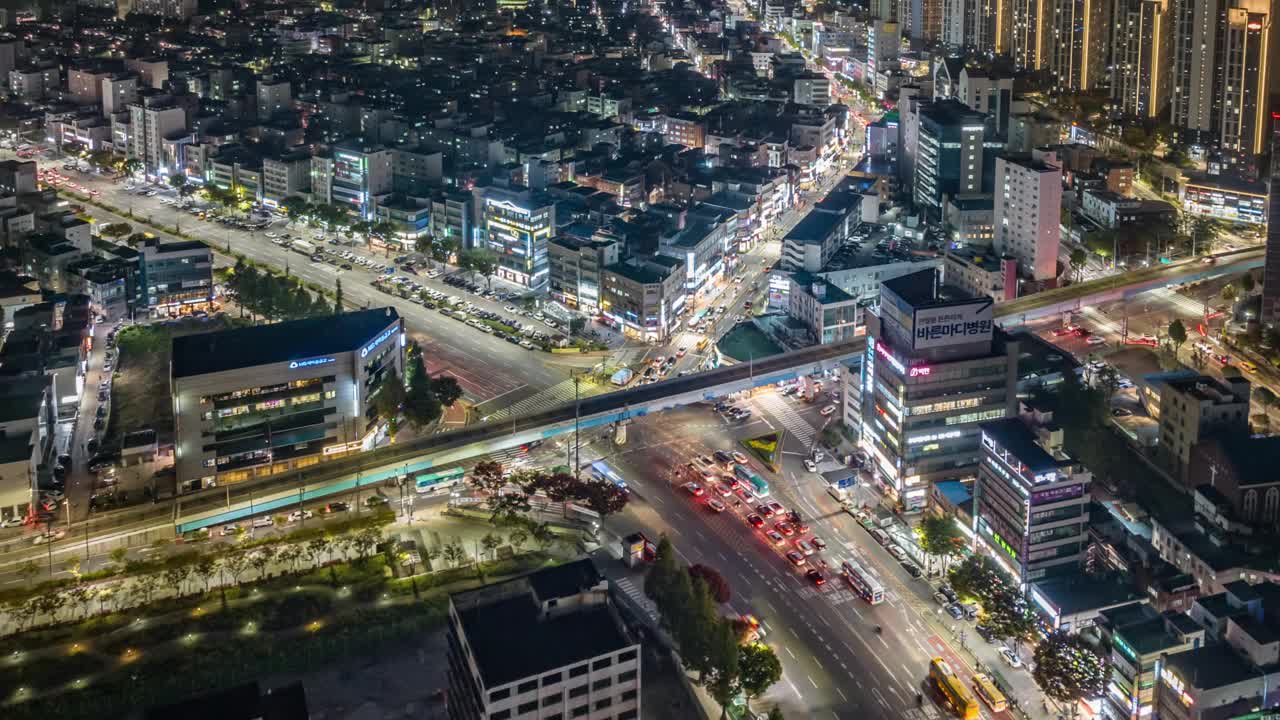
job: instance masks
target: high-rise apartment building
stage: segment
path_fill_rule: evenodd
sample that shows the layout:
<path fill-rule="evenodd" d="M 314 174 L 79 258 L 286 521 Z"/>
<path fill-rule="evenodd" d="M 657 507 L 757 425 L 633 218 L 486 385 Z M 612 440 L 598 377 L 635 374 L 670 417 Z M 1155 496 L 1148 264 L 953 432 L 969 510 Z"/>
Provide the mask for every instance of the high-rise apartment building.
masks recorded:
<path fill-rule="evenodd" d="M 900 26 L 895 22 L 883 20 L 874 20 L 868 24 L 867 55 L 867 68 L 868 84 L 874 86 L 876 73 L 887 69 L 889 61 L 896 61 L 899 55 L 900 31 Z"/>
<path fill-rule="evenodd" d="M 1168 109 L 1173 74 L 1170 65 L 1172 59 L 1174 20 L 1172 7 L 1175 0 L 1119 0 L 1116 5 L 1112 38 L 1111 95 L 1123 114 L 1143 119 L 1161 117 Z"/>
<path fill-rule="evenodd" d="M 142 102 L 129 105 L 130 115 L 128 142 L 128 156 L 142 161 L 146 176 L 157 177 L 166 175 L 164 141 L 186 131 L 186 111 L 175 104 L 170 96 L 161 95 L 147 98 Z"/>
<path fill-rule="evenodd" d="M 1038 70 L 1048 65 L 1052 37 L 1053 0 L 1009 0 L 1009 52 L 1017 68 L 1031 70 Z"/>
<path fill-rule="evenodd" d="M 344 142 L 333 146 L 330 170 L 327 186 L 332 202 L 346 206 L 361 219 L 373 218 L 374 209 L 380 197 L 390 194 L 392 187 L 392 151 L 382 146 L 369 146 L 354 142 Z M 313 190 L 315 186 L 315 165 L 313 161 Z"/>
<path fill-rule="evenodd" d="M 1106 75 L 1112 4 L 1110 0 L 1052 0 L 1051 32 L 1047 48 L 1049 69 L 1057 80 L 1056 86 L 1061 90 L 1084 91 L 1093 89 Z"/>
<path fill-rule="evenodd" d="M 1008 51 L 1008 37 L 1010 29 L 1010 19 L 1011 0 L 943 0 L 941 11 L 941 42 L 951 48 L 971 51 L 985 55 L 1001 54 Z"/>
<path fill-rule="evenodd" d="M 1076 461 L 1058 450 L 1050 451 L 1041 445 L 1034 433 L 1018 418 L 1009 418 L 981 424 L 982 458 L 974 490 L 975 506 L 975 535 L 980 545 L 1024 587 L 1041 579 L 1077 572 L 1083 562 L 1089 542 L 1088 535 L 1091 474 Z"/>
<path fill-rule="evenodd" d="M 993 195 L 994 248 L 999 253 L 1016 257 L 1023 276 L 1039 281 L 1049 280 L 1057 276 L 1057 264 L 1059 252 L 1062 190 L 1062 173 L 1051 153 L 1047 158 L 1019 156 L 1002 156 L 996 159 Z"/>
<path fill-rule="evenodd" d="M 881 282 L 878 310 L 866 312 L 867 342 L 862 368 L 861 444 L 871 457 L 870 465 L 876 482 L 908 512 L 923 509 L 931 482 L 974 477 L 981 457 L 980 423 L 1014 416 L 1018 343 L 994 328 L 991 298 L 963 294 L 941 286 L 936 270 L 929 269 Z"/>
<path fill-rule="evenodd" d="M 1280 112 L 1272 112 L 1270 116 L 1272 125 L 1271 132 L 1271 154 L 1268 190 L 1267 236 L 1262 293 L 1261 320 L 1264 324 L 1273 325 L 1280 320 Z"/>
<path fill-rule="evenodd" d="M 1174 0 L 1175 23 L 1170 114 L 1170 123 L 1186 132 L 1184 140 L 1194 140 L 1242 156 L 1257 156 L 1265 150 L 1266 117 L 1269 77 L 1275 63 L 1271 45 L 1271 32 L 1275 14 L 1268 0 Z"/>

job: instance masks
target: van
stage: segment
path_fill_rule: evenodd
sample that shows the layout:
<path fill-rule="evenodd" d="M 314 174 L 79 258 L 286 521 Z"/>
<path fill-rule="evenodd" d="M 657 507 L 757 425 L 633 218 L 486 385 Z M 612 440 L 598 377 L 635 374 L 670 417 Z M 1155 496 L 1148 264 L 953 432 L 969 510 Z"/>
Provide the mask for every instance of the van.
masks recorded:
<path fill-rule="evenodd" d="M 877 542 L 883 546 L 890 542 L 890 536 L 882 530 L 878 528 L 871 530 L 871 535 Z"/>
<path fill-rule="evenodd" d="M 273 518 L 270 516 L 261 516 L 253 520 L 252 527 L 256 529 L 257 528 L 269 527 L 273 525 Z"/>

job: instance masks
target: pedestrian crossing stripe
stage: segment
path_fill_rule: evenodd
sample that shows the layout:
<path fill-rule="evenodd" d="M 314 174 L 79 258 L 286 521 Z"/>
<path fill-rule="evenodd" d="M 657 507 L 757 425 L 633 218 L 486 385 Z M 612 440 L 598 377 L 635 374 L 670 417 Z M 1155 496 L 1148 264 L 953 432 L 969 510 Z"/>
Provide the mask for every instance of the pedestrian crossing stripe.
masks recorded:
<path fill-rule="evenodd" d="M 542 390 L 489 416 L 488 422 L 493 423 L 501 422 L 511 418 L 533 414 L 574 401 L 575 395 L 574 384 L 572 380 L 565 380 Z M 580 397 L 586 396 L 579 389 Z"/>
<path fill-rule="evenodd" d="M 775 394 L 768 394 L 760 397 L 759 402 L 762 407 L 777 419 L 790 434 L 799 439 L 808 448 L 816 434 L 814 429 L 786 400 Z"/>

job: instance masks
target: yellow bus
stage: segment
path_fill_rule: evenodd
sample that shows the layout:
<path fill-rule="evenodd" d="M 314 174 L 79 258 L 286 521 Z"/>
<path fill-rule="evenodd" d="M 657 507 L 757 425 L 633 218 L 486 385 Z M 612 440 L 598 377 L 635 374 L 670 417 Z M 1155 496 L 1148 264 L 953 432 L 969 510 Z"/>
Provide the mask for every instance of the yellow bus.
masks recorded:
<path fill-rule="evenodd" d="M 709 344 L 709 339 L 704 338 L 698 342 L 696 346 L 696 351 L 701 352 L 705 350 Z"/>
<path fill-rule="evenodd" d="M 929 673 L 930 679 L 934 682 L 955 712 L 964 720 L 976 720 L 979 716 L 979 708 L 977 703 L 961 681 L 943 658 L 937 657 L 931 661 Z"/>
<path fill-rule="evenodd" d="M 973 676 L 973 687 L 978 697 L 990 707 L 992 711 L 998 713 L 1007 709 L 1007 700 L 988 675 L 979 673 Z"/>

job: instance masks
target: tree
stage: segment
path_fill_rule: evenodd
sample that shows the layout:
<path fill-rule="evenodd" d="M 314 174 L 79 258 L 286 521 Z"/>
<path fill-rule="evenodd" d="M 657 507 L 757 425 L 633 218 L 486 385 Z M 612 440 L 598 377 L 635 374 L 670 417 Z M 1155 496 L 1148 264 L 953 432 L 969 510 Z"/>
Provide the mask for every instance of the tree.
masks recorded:
<path fill-rule="evenodd" d="M 645 594 L 657 604 L 661 605 L 660 599 L 667 595 L 675 582 L 676 576 L 681 574 L 673 545 L 667 536 L 663 535 L 659 540 L 655 551 L 656 557 L 646 574 L 644 588 Z"/>
<path fill-rule="evenodd" d="M 464 269 L 478 273 L 486 279 L 487 286 L 491 288 L 491 278 L 498 265 L 496 255 L 490 251 L 480 249 L 464 250 L 459 259 L 459 265 Z"/>
<path fill-rule="evenodd" d="M 1038 644 L 1034 652 L 1034 662 L 1033 677 L 1046 696 L 1058 702 L 1073 705 L 1081 698 L 1096 697 L 1102 693 L 1108 674 L 1107 664 L 1104 658 L 1096 652 L 1081 638 L 1059 631 L 1050 635 Z"/>
<path fill-rule="evenodd" d="M 263 546 L 249 556 L 249 562 L 255 570 L 259 579 L 265 578 L 268 566 L 276 559 L 276 550 L 271 546 Z"/>
<path fill-rule="evenodd" d="M 1174 351 L 1175 355 L 1188 338 L 1187 330 L 1181 320 L 1176 318 L 1168 325 L 1168 336 L 1170 340 L 1174 345 Z"/>
<path fill-rule="evenodd" d="M 517 553 L 521 550 L 522 546 L 528 542 L 530 538 L 530 534 L 525 528 L 517 527 L 508 534 L 508 543 L 514 548 Z"/>
<path fill-rule="evenodd" d="M 1232 284 L 1228 283 L 1221 288 L 1220 297 L 1229 304 L 1233 303 L 1238 296 L 1236 287 Z"/>
<path fill-rule="evenodd" d="M 1082 248 L 1077 247 L 1071 250 L 1069 257 L 1069 264 L 1074 273 L 1076 282 L 1080 281 L 1083 270 L 1087 263 L 1087 252 Z"/>
<path fill-rule="evenodd" d="M 452 407 L 457 400 L 461 398 L 463 391 L 456 378 L 449 376 L 438 376 L 431 379 L 431 392 L 443 407 Z"/>
<path fill-rule="evenodd" d="M 748 702 L 763 695 L 773 685 L 781 679 L 782 667 L 778 658 L 770 646 L 760 643 L 749 643 L 741 646 L 738 651 L 738 661 L 739 685 Z"/>
<path fill-rule="evenodd" d="M 1026 641 L 1034 637 L 1038 624 L 1037 616 L 1022 594 L 1009 585 L 999 584 L 983 598 L 981 620 L 995 638 L 1019 641 Z"/>
<path fill-rule="evenodd" d="M 180 193 L 186 186 L 188 182 L 186 175 L 182 173 L 173 173 L 168 176 L 167 180 L 169 185 Z"/>
<path fill-rule="evenodd" d="M 585 501 L 586 506 L 593 511 L 599 513 L 602 518 L 618 513 L 626 506 L 629 496 L 626 492 L 612 482 L 592 480 L 576 483 L 579 489 L 574 499 Z"/>
<path fill-rule="evenodd" d="M 456 567 L 462 563 L 466 556 L 465 552 L 459 544 L 455 542 L 445 545 L 442 551 L 443 558 L 452 566 Z"/>
<path fill-rule="evenodd" d="M 951 567 L 948 573 L 948 579 L 951 586 L 960 597 L 965 600 L 982 599 L 993 584 L 1002 582 L 996 565 L 990 557 L 980 554 L 972 554 L 961 562 Z"/>
<path fill-rule="evenodd" d="M 40 565 L 35 560 L 28 560 L 19 566 L 18 571 L 26 584 L 29 584 L 34 577 L 38 575 L 41 571 Z"/>
<path fill-rule="evenodd" d="M 499 463 L 492 461 L 481 461 L 472 467 L 470 478 L 472 486 L 477 490 L 491 495 L 495 494 L 504 487 L 507 483 L 503 473 L 503 466 Z"/>
<path fill-rule="evenodd" d="M 99 232 L 100 236 L 112 238 L 119 238 L 130 234 L 132 230 L 132 226 L 128 223 L 122 222 L 117 223 L 110 223 L 100 227 Z"/>
<path fill-rule="evenodd" d="M 414 354 L 410 360 L 407 371 L 409 386 L 404 395 L 403 409 L 406 419 L 417 431 L 437 421 L 443 415 L 443 409 L 440 401 L 433 393 L 432 381 L 425 369 L 421 352 Z"/>
<path fill-rule="evenodd" d="M 210 583 L 218 571 L 217 563 L 214 557 L 206 554 L 199 557 L 193 565 L 193 570 L 203 581 L 206 594 L 210 589 Z"/>
<path fill-rule="evenodd" d="M 108 553 L 108 557 L 112 564 L 119 568 L 119 567 L 123 567 L 128 554 L 128 548 L 124 547 L 119 547 L 112 550 Z"/>
<path fill-rule="evenodd" d="M 163 575 L 165 585 L 173 589 L 175 595 L 182 595 L 182 589 L 186 580 L 192 572 L 192 565 L 182 564 L 170 568 L 165 571 Z"/>
<path fill-rule="evenodd" d="M 1240 279 L 1240 289 L 1246 297 L 1250 295 L 1255 288 L 1255 281 L 1251 272 L 1245 272 Z"/>
<path fill-rule="evenodd" d="M 1222 233 L 1222 227 L 1212 218 L 1206 216 L 1196 215 L 1191 222 L 1191 236 L 1200 254 L 1208 254 L 1212 252 L 1212 246 Z"/>
<path fill-rule="evenodd" d="M 921 548 L 930 555 L 945 558 L 957 556 L 963 553 L 966 546 L 965 537 L 958 528 L 954 518 L 950 516 L 941 517 L 929 516 L 924 519 L 916 529 L 916 533 L 920 540 Z"/>
<path fill-rule="evenodd" d="M 343 313 L 343 306 L 344 298 L 341 279 L 339 277 L 336 281 L 334 308 L 333 312 L 335 315 Z"/>
<path fill-rule="evenodd" d="M 496 557 L 495 553 L 497 548 L 502 544 L 502 539 L 494 533 L 488 532 L 481 538 L 480 542 L 485 551 L 486 555 L 492 558 Z"/>
<path fill-rule="evenodd" d="M 1278 398 L 1276 394 L 1268 388 L 1260 385 L 1254 386 L 1253 393 L 1253 399 L 1264 407 L 1269 408 L 1274 407 L 1277 403 Z"/>
<path fill-rule="evenodd" d="M 399 374 L 392 370 L 383 376 L 374 400 L 374 406 L 378 416 L 393 426 L 399 414 L 405 399 L 405 388 Z"/>
<path fill-rule="evenodd" d="M 145 233 L 137 232 L 129 235 L 124 241 L 131 247 L 137 247 L 145 243 L 149 238 Z"/>
<path fill-rule="evenodd" d="M 693 564 L 688 567 L 687 571 L 692 578 L 699 579 L 706 583 L 714 600 L 721 605 L 730 602 L 732 596 L 731 589 L 726 579 L 716 569 L 700 564 Z"/>
<path fill-rule="evenodd" d="M 775 707 L 771 709 L 767 717 L 767 720 L 786 720 L 780 708 L 775 706 Z"/>

